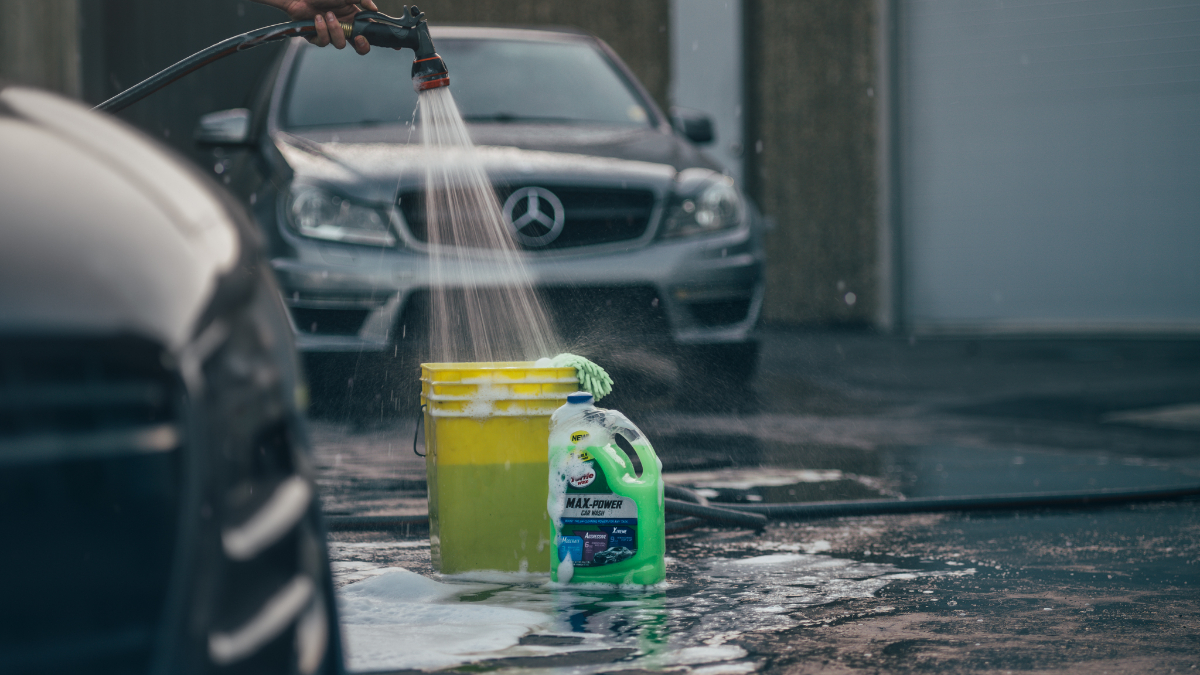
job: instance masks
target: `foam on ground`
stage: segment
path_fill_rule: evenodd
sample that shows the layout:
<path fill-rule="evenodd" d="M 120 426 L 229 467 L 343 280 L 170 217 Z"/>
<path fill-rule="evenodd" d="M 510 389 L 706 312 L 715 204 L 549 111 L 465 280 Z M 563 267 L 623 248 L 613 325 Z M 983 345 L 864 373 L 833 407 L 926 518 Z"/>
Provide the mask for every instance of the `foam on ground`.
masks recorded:
<path fill-rule="evenodd" d="M 805 552 L 816 544 L 758 541 L 752 548 L 764 554 L 744 557 L 672 561 L 704 583 L 686 595 L 667 595 L 665 588 L 625 590 L 606 585 L 550 584 L 545 575 L 481 572 L 430 579 L 399 568 L 353 570 L 376 576 L 344 587 L 339 591 L 349 667 L 356 670 L 440 669 L 505 657 L 562 657 L 574 652 L 632 648 L 633 654 L 599 662 L 583 657 L 575 665 L 556 667 L 562 675 L 594 675 L 625 670 L 668 670 L 715 675 L 742 675 L 757 666 L 737 641 L 747 633 L 791 629 L 803 624 L 803 608 L 854 598 L 870 597 L 889 584 L 900 580 L 973 574 L 975 569 L 962 566 L 943 571 L 922 571 Z M 519 645 L 523 635 L 580 637 L 579 643 Z"/>
<path fill-rule="evenodd" d="M 454 601 L 453 597 L 464 592 L 492 590 L 495 586 L 441 583 L 400 568 L 394 568 L 372 578 L 345 586 L 339 592 L 339 603 L 346 645 L 348 667 L 353 670 L 426 669 L 446 668 L 480 659 L 518 644 L 522 636 L 549 623 L 552 617 L 544 613 L 514 608 Z"/>

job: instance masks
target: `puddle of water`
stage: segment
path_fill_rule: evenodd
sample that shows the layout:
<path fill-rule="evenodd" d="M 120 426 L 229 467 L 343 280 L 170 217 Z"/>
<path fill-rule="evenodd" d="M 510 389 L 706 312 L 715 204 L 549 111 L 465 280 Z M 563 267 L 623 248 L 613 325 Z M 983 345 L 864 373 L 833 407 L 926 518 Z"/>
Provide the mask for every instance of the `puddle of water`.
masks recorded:
<path fill-rule="evenodd" d="M 1200 404 L 1188 404 L 1165 406 L 1154 408 L 1121 411 L 1107 414 L 1102 417 L 1100 421 L 1107 423 L 1139 425 L 1155 428 L 1187 430 L 1200 430 Z"/>
<path fill-rule="evenodd" d="M 926 571 L 906 569 L 890 563 L 866 562 L 813 554 L 828 549 L 828 542 L 771 545 L 759 542 L 771 550 L 747 557 L 667 561 L 671 578 L 684 580 L 646 591 L 586 587 L 552 588 L 545 576 L 492 574 L 446 577 L 436 581 L 402 569 L 360 561 L 334 567 L 339 584 L 349 577 L 363 579 L 343 586 L 339 591 L 349 664 L 352 670 L 431 669 L 465 666 L 472 670 L 549 669 L 571 675 L 582 675 L 628 669 L 680 668 L 704 675 L 738 675 L 754 670 L 745 650 L 732 642 L 747 632 L 787 630 L 804 623 L 797 613 L 808 607 L 853 598 L 868 598 L 895 580 L 932 576 L 973 574 L 973 569 Z"/>
<path fill-rule="evenodd" d="M 1193 485 L 1200 481 L 1200 472 L 1194 462 L 1178 461 L 1157 463 L 1149 460 L 1114 457 L 1098 454 L 990 449 L 984 450 L 951 446 L 925 446 L 897 449 L 887 453 L 892 472 L 902 485 L 904 494 L 909 497 L 954 496 L 1103 489 L 1123 489 Z"/>
<path fill-rule="evenodd" d="M 679 485 L 688 485 L 700 488 L 740 490 L 748 490 L 755 487 L 785 486 L 803 483 L 811 483 L 842 480 L 844 473 L 838 470 L 782 469 L 768 468 L 695 472 L 677 472 L 666 475 L 668 482 Z"/>
<path fill-rule="evenodd" d="M 856 499 L 877 499 L 894 495 L 880 478 L 846 473 L 837 469 L 792 469 L 776 467 L 759 467 L 751 469 L 736 469 L 717 471 L 676 472 L 664 474 L 664 478 L 669 484 L 689 487 L 712 502 L 740 503 L 775 503 Z"/>

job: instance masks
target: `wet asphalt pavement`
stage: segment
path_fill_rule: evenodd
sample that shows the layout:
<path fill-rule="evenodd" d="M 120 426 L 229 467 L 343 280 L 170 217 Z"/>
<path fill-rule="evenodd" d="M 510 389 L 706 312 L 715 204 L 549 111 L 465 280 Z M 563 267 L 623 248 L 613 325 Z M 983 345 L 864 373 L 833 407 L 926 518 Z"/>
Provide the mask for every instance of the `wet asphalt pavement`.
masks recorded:
<path fill-rule="evenodd" d="M 798 523 L 772 523 L 764 533 L 705 528 L 669 537 L 669 588 L 633 598 L 582 593 L 568 599 L 535 580 L 505 580 L 482 595 L 476 589 L 446 601 L 538 609 L 552 618 L 508 650 L 464 656 L 452 664 L 469 670 L 550 669 L 582 673 L 672 671 L 714 675 L 749 672 L 1182 672 L 1200 666 L 1200 502 L 1188 500 L 1094 509 L 840 518 Z M 1200 342 L 1193 340 L 912 340 L 852 332 L 768 333 L 760 372 L 747 389 L 693 382 L 686 373 L 659 367 L 638 396 L 603 402 L 626 412 L 645 430 L 664 461 L 668 481 L 701 489 L 712 501 L 763 502 L 962 495 L 1200 484 Z M 325 511 L 339 515 L 420 514 L 425 508 L 423 461 L 412 454 L 412 422 L 400 418 L 342 423 L 327 419 L 312 423 Z M 397 566 L 432 577 L 425 531 L 332 532 L 331 551 L 339 587 Z"/>

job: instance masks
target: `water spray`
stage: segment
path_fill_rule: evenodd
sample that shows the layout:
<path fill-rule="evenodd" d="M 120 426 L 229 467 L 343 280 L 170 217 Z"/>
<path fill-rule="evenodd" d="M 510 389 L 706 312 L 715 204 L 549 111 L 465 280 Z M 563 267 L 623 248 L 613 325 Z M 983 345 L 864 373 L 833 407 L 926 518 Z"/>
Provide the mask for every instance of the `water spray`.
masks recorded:
<path fill-rule="evenodd" d="M 362 35 L 370 45 L 385 48 L 413 50 L 415 56 L 411 71 L 414 89 L 418 92 L 449 86 L 449 74 L 445 63 L 435 50 L 423 12 L 415 6 L 406 7 L 401 17 L 392 17 L 375 11 L 364 11 L 355 15 L 352 22 L 339 24 L 349 42 Z M 313 21 L 296 21 L 264 27 L 224 40 L 186 58 L 96 106 L 96 110 L 111 112 L 119 111 L 198 69 L 224 57 L 265 44 L 291 38 L 315 35 L 316 29 Z"/>

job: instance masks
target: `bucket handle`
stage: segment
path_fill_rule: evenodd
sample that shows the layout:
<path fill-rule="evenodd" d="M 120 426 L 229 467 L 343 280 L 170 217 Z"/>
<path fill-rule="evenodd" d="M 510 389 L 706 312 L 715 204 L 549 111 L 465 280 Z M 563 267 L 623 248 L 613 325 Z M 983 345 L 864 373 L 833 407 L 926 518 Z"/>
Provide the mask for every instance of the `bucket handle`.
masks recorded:
<path fill-rule="evenodd" d="M 422 431 L 424 418 L 424 411 L 428 404 L 421 404 L 417 421 L 415 427 L 413 443 L 413 453 L 420 457 L 425 457 L 426 455 L 417 451 L 417 441 Z"/>

